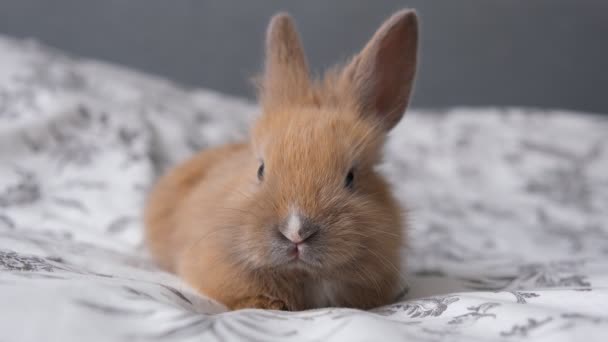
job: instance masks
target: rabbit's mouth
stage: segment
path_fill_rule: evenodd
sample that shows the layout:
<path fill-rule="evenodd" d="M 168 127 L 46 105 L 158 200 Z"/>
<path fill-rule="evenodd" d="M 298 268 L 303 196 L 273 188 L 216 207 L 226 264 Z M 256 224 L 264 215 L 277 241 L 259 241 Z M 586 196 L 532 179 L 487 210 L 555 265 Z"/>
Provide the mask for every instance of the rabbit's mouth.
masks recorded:
<path fill-rule="evenodd" d="M 272 242 L 270 247 L 271 263 L 279 268 L 306 270 L 312 271 L 314 269 L 318 269 L 322 267 L 321 256 L 318 249 L 318 244 L 317 237 L 303 241 L 295 242 L 285 239 L 278 239 Z"/>
<path fill-rule="evenodd" d="M 306 268 L 320 268 L 322 265 L 318 257 L 315 253 L 314 247 L 308 242 L 301 242 L 293 245 L 290 249 L 288 257 L 290 259 L 288 263 L 289 264 Z"/>

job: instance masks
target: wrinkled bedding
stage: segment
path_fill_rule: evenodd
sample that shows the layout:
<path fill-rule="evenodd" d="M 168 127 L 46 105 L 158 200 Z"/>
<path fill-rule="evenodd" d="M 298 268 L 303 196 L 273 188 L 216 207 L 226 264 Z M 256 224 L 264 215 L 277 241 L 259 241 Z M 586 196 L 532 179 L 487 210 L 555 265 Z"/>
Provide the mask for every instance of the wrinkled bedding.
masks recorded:
<path fill-rule="evenodd" d="M 368 312 L 334 308 L 292 313 L 256 310 L 232 311 L 194 292 L 175 277 L 156 268 L 142 246 L 141 210 L 147 189 L 162 171 L 202 148 L 244 138 L 257 108 L 249 102 L 203 90 L 183 89 L 167 81 L 103 63 L 74 58 L 35 43 L 0 36 L 0 341 L 363 341 L 390 340 L 423 341 L 543 341 L 608 341 L 608 120 L 603 116 L 572 112 L 490 108 L 411 111 L 390 137 L 381 171 L 387 174 L 399 199 L 410 209 L 410 243 L 404 252 L 409 291 L 401 301 Z"/>

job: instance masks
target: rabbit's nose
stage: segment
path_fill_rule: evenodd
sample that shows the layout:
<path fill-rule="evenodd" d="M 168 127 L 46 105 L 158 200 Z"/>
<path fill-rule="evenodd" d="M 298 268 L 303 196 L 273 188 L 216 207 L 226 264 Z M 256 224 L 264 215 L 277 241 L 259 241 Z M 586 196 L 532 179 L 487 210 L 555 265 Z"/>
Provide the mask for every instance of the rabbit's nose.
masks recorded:
<path fill-rule="evenodd" d="M 288 239 L 294 243 L 298 244 L 303 242 L 311 237 L 316 234 L 320 230 L 320 226 L 313 223 L 310 219 L 301 217 L 300 215 L 293 213 L 288 217 L 286 224 L 282 225 L 280 230 L 283 235 Z"/>

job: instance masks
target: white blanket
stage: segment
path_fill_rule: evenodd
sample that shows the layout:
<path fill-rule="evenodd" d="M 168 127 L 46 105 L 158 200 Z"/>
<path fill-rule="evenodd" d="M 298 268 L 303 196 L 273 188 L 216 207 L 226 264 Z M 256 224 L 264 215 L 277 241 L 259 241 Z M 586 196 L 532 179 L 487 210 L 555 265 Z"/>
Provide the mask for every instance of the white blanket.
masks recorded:
<path fill-rule="evenodd" d="M 411 209 L 411 244 L 405 253 L 410 291 L 402 301 L 367 312 L 336 308 L 291 313 L 255 310 L 228 312 L 220 305 L 192 291 L 178 279 L 152 265 L 141 243 L 141 208 L 147 189 L 162 170 L 202 148 L 243 138 L 256 109 L 251 103 L 206 91 L 184 90 L 168 82 L 100 63 L 75 59 L 34 43 L 0 37 L 0 341 L 371 341 L 475 341 L 521 340 L 540 341 L 608 341 L 608 120 L 604 117 L 577 113 L 515 109 L 455 109 L 447 111 L 411 111 L 391 135 L 383 167 L 399 198 Z"/>

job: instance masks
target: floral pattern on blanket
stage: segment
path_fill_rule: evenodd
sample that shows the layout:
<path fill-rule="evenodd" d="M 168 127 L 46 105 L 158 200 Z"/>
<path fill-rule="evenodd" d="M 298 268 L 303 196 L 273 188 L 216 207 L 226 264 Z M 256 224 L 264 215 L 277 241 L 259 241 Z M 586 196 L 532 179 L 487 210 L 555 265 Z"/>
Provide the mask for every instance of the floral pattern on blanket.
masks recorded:
<path fill-rule="evenodd" d="M 207 91 L 182 89 L 164 80 L 97 62 L 77 59 L 33 42 L 0 37 L 0 274 L 0 340 L 21 341 L 131 341 L 135 340 L 206 341 L 366 341 L 370 340 L 449 341 L 495 340 L 568 341 L 580 336 L 601 342 L 608 338 L 608 120 L 600 116 L 570 112 L 515 109 L 454 109 L 446 111 L 411 111 L 390 137 L 382 170 L 388 175 L 397 195 L 410 210 L 411 241 L 404 253 L 409 290 L 394 304 L 368 311 L 332 308 L 293 313 L 255 310 L 229 312 L 221 305 L 192 291 L 175 277 L 157 269 L 149 260 L 141 243 L 141 210 L 147 189 L 163 170 L 202 148 L 244 138 L 257 107 L 245 101 Z"/>

